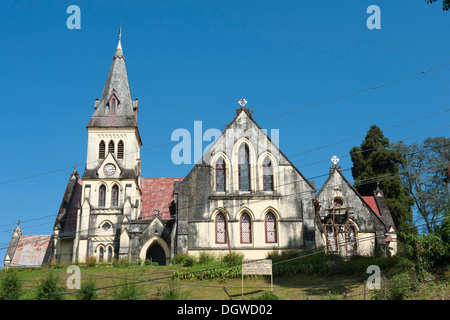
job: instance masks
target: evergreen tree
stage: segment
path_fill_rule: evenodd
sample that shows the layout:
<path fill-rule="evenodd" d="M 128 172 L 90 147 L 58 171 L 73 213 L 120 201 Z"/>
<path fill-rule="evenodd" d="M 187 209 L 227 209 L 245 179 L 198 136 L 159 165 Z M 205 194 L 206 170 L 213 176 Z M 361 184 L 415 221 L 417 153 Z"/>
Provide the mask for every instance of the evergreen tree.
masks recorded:
<path fill-rule="evenodd" d="M 372 196 L 378 184 L 381 190 L 382 189 L 387 202 L 388 206 L 397 229 L 404 229 L 412 226 L 412 222 L 413 216 L 411 207 L 414 202 L 410 195 L 408 187 L 402 184 L 399 167 L 402 162 L 402 158 L 400 153 L 389 148 L 389 139 L 385 137 L 379 127 L 372 125 L 360 147 L 353 147 L 350 152 L 351 158 L 353 163 L 352 174 L 355 181 L 355 187 L 360 194 L 364 196 Z"/>

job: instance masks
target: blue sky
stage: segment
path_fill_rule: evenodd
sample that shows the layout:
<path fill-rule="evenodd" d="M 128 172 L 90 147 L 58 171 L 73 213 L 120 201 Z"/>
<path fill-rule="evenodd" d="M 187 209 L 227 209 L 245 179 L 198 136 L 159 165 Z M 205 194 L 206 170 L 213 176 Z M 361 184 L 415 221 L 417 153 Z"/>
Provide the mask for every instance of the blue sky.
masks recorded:
<path fill-rule="evenodd" d="M 0 248 L 7 246 L 17 220 L 21 219 L 24 234 L 50 234 L 70 174 L 76 162 L 82 174 L 86 158 L 87 136 L 86 125 L 94 110 L 94 101 L 101 96 L 118 38 L 118 29 L 122 25 L 122 42 L 133 99 L 138 98 L 140 131 L 143 142 L 141 153 L 144 177 L 184 177 L 193 165 L 174 165 L 171 160 L 171 146 L 152 148 L 169 142 L 173 130 L 184 128 L 193 133 L 195 121 L 202 121 L 203 129 L 216 128 L 221 130 L 234 118 L 239 99 L 246 98 L 257 120 L 402 78 L 450 62 L 450 12 L 443 12 L 440 3 L 428 6 L 424 0 L 275 1 L 271 0 L 239 1 L 230 0 L 188 1 L 169 0 L 153 1 L 21 1 L 3 0 L 0 5 L 1 46 L 0 57 L 2 62 L 0 82 L 2 107 L 1 125 L 4 133 L 1 141 L 0 176 Z M 448 90 L 450 70 L 449 66 L 376 89 L 257 122 L 264 129 L 279 129 L 281 149 L 288 157 L 303 153 L 290 159 L 308 179 L 328 173 L 332 155 L 345 155 L 355 145 L 359 146 L 363 138 L 355 138 L 342 143 L 336 142 L 364 135 L 372 124 L 386 128 L 448 109 L 450 104 Z M 390 140 L 395 141 L 440 128 L 449 124 L 449 112 L 428 119 L 383 131 Z M 68 5 L 79 5 L 81 12 L 81 30 L 69 30 L 66 25 Z M 381 12 L 381 30 L 369 30 L 366 25 L 368 5 L 379 5 Z M 445 128 L 406 142 L 416 141 L 428 136 L 449 136 L 450 130 Z M 340 164 L 344 170 L 352 166 L 350 157 L 341 157 Z M 320 188 L 326 177 L 313 179 Z M 6 250 L 0 250 L 1 260 Z M 352 181 L 349 170 L 346 175 Z"/>

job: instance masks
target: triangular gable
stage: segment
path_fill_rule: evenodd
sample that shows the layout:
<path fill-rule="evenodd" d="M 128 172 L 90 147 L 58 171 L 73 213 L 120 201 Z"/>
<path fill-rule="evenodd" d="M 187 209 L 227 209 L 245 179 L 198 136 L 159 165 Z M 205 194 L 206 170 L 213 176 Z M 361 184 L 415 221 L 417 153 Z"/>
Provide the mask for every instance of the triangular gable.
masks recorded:
<path fill-rule="evenodd" d="M 261 128 L 253 118 L 248 109 L 243 108 L 237 110 L 237 114 L 233 120 L 222 133 L 209 147 L 204 153 L 201 159 L 197 163 L 190 171 L 184 180 L 188 180 L 188 178 L 196 167 L 203 165 L 208 162 L 213 155 L 211 151 L 217 149 L 219 144 L 223 143 L 223 139 L 226 139 L 229 130 L 232 130 L 237 127 L 237 131 L 238 130 L 246 131 L 238 127 L 237 122 L 243 117 L 245 117 L 254 125 L 258 135 L 262 135 L 267 141 L 267 146 L 271 148 L 271 152 L 274 154 L 278 154 L 280 158 L 292 167 L 313 191 L 316 191 L 313 183 L 309 182 L 306 178 L 281 150 L 272 140 L 269 136 L 266 131 Z M 234 146 L 235 140 L 231 144 Z M 232 153 L 230 151 L 230 156 Z"/>
<path fill-rule="evenodd" d="M 334 165 L 330 170 L 330 174 L 329 176 L 319 191 L 316 196 L 316 199 L 319 199 L 320 196 L 328 186 L 330 184 L 334 174 L 338 174 L 342 179 L 347 186 L 360 200 L 363 205 L 384 225 L 385 225 L 384 221 L 381 218 L 371 207 L 363 198 L 359 193 L 353 186 L 345 177 L 342 173 L 340 167 L 336 165 Z"/>

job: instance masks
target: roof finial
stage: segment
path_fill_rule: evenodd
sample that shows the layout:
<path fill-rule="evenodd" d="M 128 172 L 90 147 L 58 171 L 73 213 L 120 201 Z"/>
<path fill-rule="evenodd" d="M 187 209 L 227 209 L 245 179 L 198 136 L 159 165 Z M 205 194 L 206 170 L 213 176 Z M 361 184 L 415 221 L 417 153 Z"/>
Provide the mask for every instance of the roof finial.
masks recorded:
<path fill-rule="evenodd" d="M 117 48 L 120 49 L 122 49 L 121 44 L 121 26 L 119 29 L 119 36 L 118 40 L 119 40 Z"/>

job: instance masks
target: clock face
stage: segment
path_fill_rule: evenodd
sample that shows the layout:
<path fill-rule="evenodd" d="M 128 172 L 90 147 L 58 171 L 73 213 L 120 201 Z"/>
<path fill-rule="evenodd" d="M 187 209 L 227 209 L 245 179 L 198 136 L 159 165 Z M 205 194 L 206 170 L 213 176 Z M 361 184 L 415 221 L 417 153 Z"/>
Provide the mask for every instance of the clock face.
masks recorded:
<path fill-rule="evenodd" d="M 116 167 L 112 164 L 106 164 L 104 167 L 104 171 L 105 175 L 110 176 L 114 174 L 116 170 Z"/>

